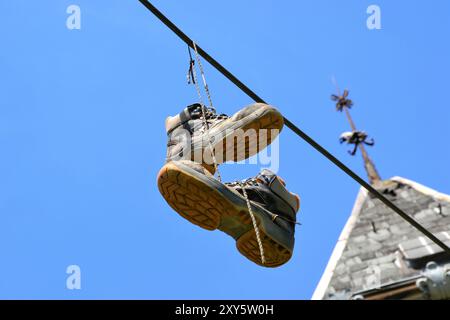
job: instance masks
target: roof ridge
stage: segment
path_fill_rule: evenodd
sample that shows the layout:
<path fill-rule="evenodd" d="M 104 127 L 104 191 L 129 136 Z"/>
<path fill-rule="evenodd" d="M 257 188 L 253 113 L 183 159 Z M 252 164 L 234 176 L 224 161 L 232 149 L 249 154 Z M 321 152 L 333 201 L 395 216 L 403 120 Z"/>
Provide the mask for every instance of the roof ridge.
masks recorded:
<path fill-rule="evenodd" d="M 443 193 L 431 188 L 414 181 L 399 176 L 395 176 L 389 179 L 389 180 L 401 183 L 409 186 L 422 193 L 430 196 L 441 201 L 443 201 L 450 202 L 450 195 Z"/>

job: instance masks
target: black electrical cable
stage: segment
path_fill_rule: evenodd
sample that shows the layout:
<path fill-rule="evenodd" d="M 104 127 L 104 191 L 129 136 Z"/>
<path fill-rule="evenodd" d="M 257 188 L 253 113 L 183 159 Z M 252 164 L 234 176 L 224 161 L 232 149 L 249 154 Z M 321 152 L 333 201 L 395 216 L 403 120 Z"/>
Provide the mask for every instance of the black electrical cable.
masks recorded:
<path fill-rule="evenodd" d="M 324 156 L 371 193 L 383 203 L 390 208 L 441 248 L 450 255 L 450 249 L 449 247 L 411 217 L 386 198 L 372 186 L 341 162 L 318 143 L 301 130 L 288 119 L 284 118 L 285 125 Z M 256 102 L 267 103 L 237 78 L 217 61 L 206 52 L 196 43 L 198 53 L 216 69 Z M 194 49 L 194 42 L 190 38 L 165 16 L 154 6 L 146 0 L 138 0 L 163 23 L 169 28 L 182 40 L 190 47 Z"/>

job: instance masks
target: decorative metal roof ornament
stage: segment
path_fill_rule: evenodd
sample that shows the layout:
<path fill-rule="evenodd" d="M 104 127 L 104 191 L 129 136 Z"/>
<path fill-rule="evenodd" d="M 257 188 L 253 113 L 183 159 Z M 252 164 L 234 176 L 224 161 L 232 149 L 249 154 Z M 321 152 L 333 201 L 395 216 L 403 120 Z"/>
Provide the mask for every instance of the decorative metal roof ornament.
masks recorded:
<path fill-rule="evenodd" d="M 375 143 L 373 139 L 368 140 L 368 136 L 365 132 L 361 131 L 354 131 L 352 132 L 345 132 L 340 136 L 339 140 L 341 144 L 345 142 L 345 143 L 354 145 L 354 149 L 352 151 L 348 151 L 352 156 L 355 155 L 359 145 L 364 144 L 369 146 L 373 146 Z"/>
<path fill-rule="evenodd" d="M 422 274 L 423 274 L 424 278 L 418 279 L 416 283 L 417 287 L 424 293 L 425 298 L 435 300 L 441 300 L 450 299 L 450 269 L 448 266 L 447 268 L 440 266 L 435 262 L 428 262 Z"/>
<path fill-rule="evenodd" d="M 337 94 L 331 95 L 331 100 L 336 102 L 336 111 L 344 112 L 350 125 L 352 131 L 343 133 L 340 138 L 340 143 L 346 142 L 354 145 L 354 149 L 348 153 L 355 155 L 358 148 L 359 148 L 363 157 L 364 162 L 364 166 L 368 175 L 369 181 L 372 185 L 378 184 L 381 180 L 381 179 L 372 161 L 369 157 L 365 149 L 364 145 L 373 146 L 374 144 L 373 139 L 367 140 L 367 134 L 362 131 L 357 130 L 355 123 L 354 123 L 349 110 L 353 105 L 353 101 L 348 98 L 349 90 L 345 89 L 342 95 L 340 94 L 340 90 L 333 76 L 333 82 L 336 86 Z"/>
<path fill-rule="evenodd" d="M 336 110 L 342 112 L 345 108 L 350 109 L 353 105 L 353 104 L 352 100 L 348 99 L 347 98 L 349 94 L 349 92 L 346 88 L 341 96 L 338 92 L 338 95 L 334 94 L 331 95 L 331 99 L 336 102 Z"/>

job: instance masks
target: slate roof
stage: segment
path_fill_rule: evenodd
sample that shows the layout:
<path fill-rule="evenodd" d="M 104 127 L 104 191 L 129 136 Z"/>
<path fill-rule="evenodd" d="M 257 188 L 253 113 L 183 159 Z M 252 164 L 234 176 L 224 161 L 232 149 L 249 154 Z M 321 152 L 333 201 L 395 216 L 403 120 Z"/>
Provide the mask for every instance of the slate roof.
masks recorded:
<path fill-rule="evenodd" d="M 372 197 L 365 189 L 361 189 L 357 197 L 353 211 L 346 225 L 343 230 L 320 282 L 314 294 L 312 299 L 348 299 L 358 292 L 380 287 L 389 283 L 397 282 L 420 275 L 426 263 L 431 260 L 445 264 L 449 263 L 448 255 L 444 254 L 440 248 L 430 242 L 419 232 L 378 200 Z M 404 178 L 395 177 L 381 183 L 377 188 L 389 199 L 450 246 L 450 196 L 440 193 Z"/>

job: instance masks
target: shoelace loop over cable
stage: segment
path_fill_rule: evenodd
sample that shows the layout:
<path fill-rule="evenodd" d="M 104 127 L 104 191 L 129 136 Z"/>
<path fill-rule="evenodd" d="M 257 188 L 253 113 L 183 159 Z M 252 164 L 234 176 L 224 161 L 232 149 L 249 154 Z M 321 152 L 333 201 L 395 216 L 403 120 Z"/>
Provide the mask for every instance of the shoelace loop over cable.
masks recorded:
<path fill-rule="evenodd" d="M 201 111 L 201 118 L 202 118 L 208 141 L 209 146 L 214 164 L 215 171 L 217 174 L 218 181 L 222 181 L 214 151 L 212 144 L 210 135 L 209 130 L 209 120 L 227 117 L 229 116 L 223 115 L 218 115 L 214 109 L 208 85 L 207 84 L 206 79 L 200 58 L 197 49 L 195 42 L 193 42 L 193 47 L 196 60 L 201 73 L 202 78 L 204 87 L 210 106 L 208 109 L 204 104 L 199 85 L 198 84 L 196 71 L 193 63 L 192 62 L 192 56 L 190 56 L 191 61 L 190 64 L 190 71 L 192 71 L 191 75 L 193 78 L 193 82 L 196 88 L 199 99 Z M 261 255 L 261 261 L 264 266 L 265 262 L 264 249 L 260 236 L 259 229 L 257 224 L 256 219 L 253 213 L 250 202 L 244 188 L 243 187 L 244 194 L 249 212 L 251 217 Z"/>

